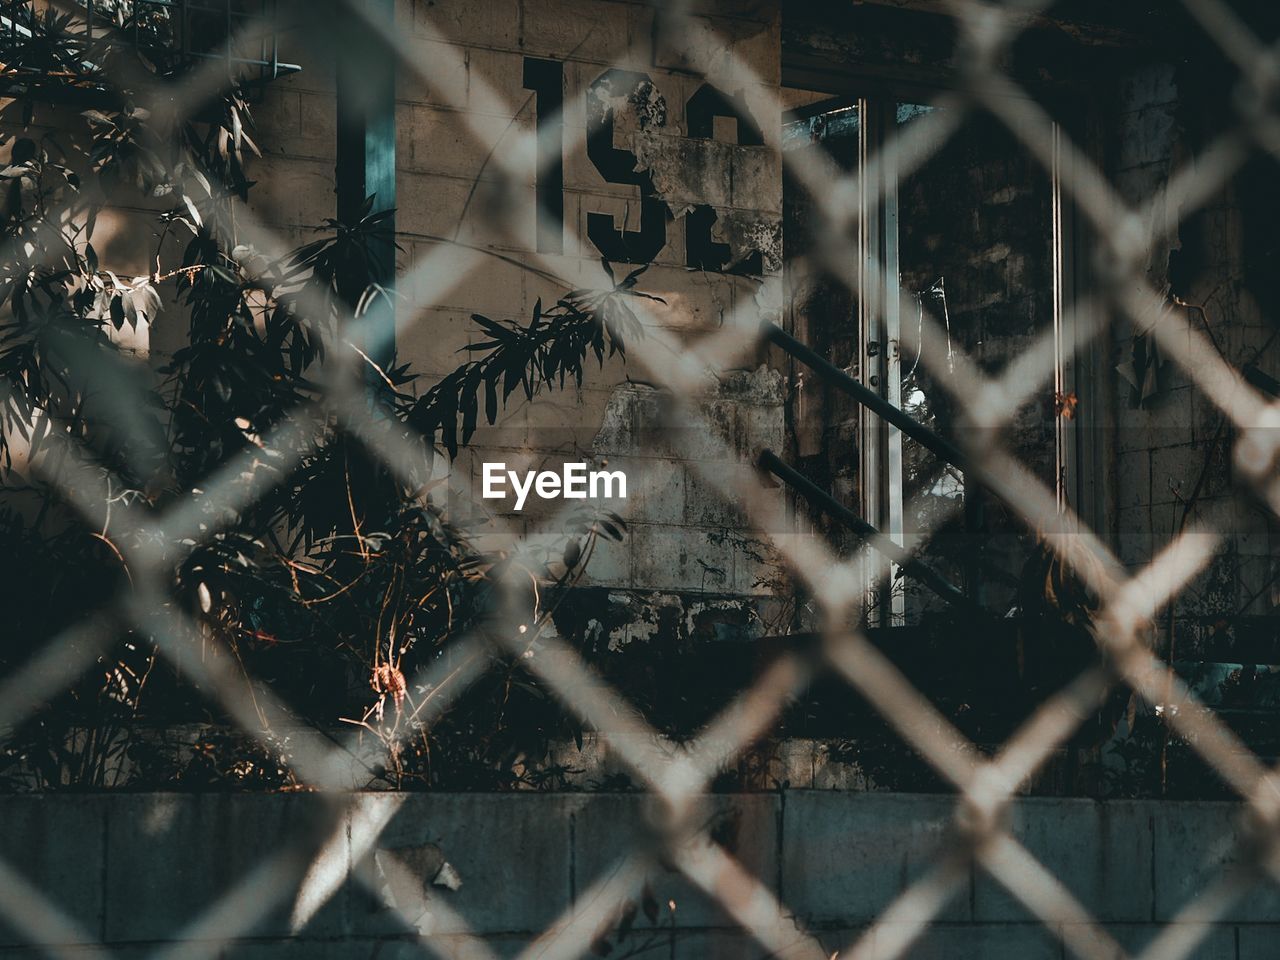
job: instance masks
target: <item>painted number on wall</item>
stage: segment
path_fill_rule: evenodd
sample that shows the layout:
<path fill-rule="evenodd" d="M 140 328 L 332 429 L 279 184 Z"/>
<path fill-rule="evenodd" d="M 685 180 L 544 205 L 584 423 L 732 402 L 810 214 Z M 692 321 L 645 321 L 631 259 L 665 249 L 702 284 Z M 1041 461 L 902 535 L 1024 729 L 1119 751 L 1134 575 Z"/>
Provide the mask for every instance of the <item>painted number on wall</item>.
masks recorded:
<path fill-rule="evenodd" d="M 587 236 L 603 256 L 614 262 L 651 263 L 667 242 L 668 208 L 658 194 L 649 170 L 638 169 L 638 159 L 631 150 L 614 146 L 618 105 L 629 105 L 638 131 L 657 130 L 667 126 L 666 102 L 647 74 L 613 67 L 596 78 L 586 92 L 586 153 L 605 182 L 637 187 L 640 199 L 640 217 L 635 229 L 620 228 L 611 213 L 587 212 Z M 563 253 L 564 180 L 563 175 L 563 61 L 524 58 L 523 87 L 534 92 L 537 146 L 536 213 L 537 250 L 544 253 Z M 716 117 L 736 120 L 738 145 L 762 146 L 763 134 L 741 95 L 730 97 L 710 84 L 703 84 L 684 105 L 689 139 L 712 140 Z M 686 262 L 689 267 L 718 272 L 761 273 L 761 254 L 757 251 L 735 265 L 728 245 L 713 240 L 712 228 L 718 214 L 710 204 L 700 204 L 685 214 Z"/>

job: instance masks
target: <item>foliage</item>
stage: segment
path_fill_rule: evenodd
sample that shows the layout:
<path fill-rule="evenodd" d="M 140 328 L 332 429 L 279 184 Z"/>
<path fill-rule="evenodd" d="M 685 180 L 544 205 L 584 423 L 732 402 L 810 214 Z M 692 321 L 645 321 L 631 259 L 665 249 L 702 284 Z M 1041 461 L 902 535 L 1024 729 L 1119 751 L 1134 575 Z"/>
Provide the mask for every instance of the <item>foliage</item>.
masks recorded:
<path fill-rule="evenodd" d="M 434 442 L 436 435 L 450 455 L 456 454 L 459 443 L 466 444 L 474 433 L 479 413 L 479 392 L 483 388 L 485 418 L 493 425 L 499 408 L 519 388 L 530 401 L 541 386 L 565 386 L 567 380 L 581 386 L 587 354 L 592 352 L 602 365 L 606 355 L 625 354 L 625 340 L 640 334 L 642 327 L 625 300 L 630 296 L 662 301 L 633 289 L 645 265 L 629 273 L 609 291 L 572 290 L 544 314 L 541 299 L 536 302 L 529 325 L 496 321 L 475 313 L 473 319 L 489 337 L 466 348 L 486 355 L 461 365 L 409 406 L 406 420 L 417 431 Z M 601 263 L 612 281 L 615 276 L 607 260 Z"/>
<path fill-rule="evenodd" d="M 139 36 L 139 49 L 86 43 L 71 18 L 32 22 L 32 38 L 5 41 L 4 70 L 30 84 L 3 119 L 19 124 L 52 123 L 59 134 L 9 136 L 10 160 L 0 176 L 0 531 L 0 588 L 9 618 L 0 671 L 13 675 L 87 617 L 95 627 L 66 641 L 87 665 L 79 679 L 17 730 L 3 730 L 8 777 L 48 787 L 108 787 L 126 771 L 149 784 L 291 786 L 286 731 L 272 730 L 263 711 L 263 743 L 250 750 L 207 736 L 183 746 L 130 731 L 226 721 L 216 695 L 170 665 L 159 643 L 124 617 L 138 547 L 156 551 L 173 570 L 163 602 L 194 624 L 185 642 L 200 656 L 227 657 L 254 695 L 268 687 L 306 722 L 330 725 L 346 717 L 386 745 L 386 762 L 371 779 L 509 787 L 535 776 L 513 771 L 513 762 L 545 754 L 548 736 L 576 733 L 544 691 L 514 663 L 497 662 L 457 706 L 427 730 L 420 708 L 436 691 L 413 684 L 456 634 L 487 628 L 493 582 L 513 560 L 477 550 L 472 529 L 449 518 L 431 472 L 437 444 L 452 457 L 474 432 L 482 389 L 489 422 L 518 387 L 526 398 L 582 378 L 587 358 L 621 353 L 640 327 L 626 302 L 636 296 L 637 270 L 606 291 L 572 290 L 545 314 L 539 304 L 528 323 L 475 317 L 488 336 L 452 374 L 425 390 L 407 364 L 384 369 L 377 425 L 419 450 L 418 462 L 394 474 L 369 453 L 370 437 L 323 411 L 324 385 L 359 351 L 343 335 L 351 313 L 338 288 L 353 274 L 366 278 L 377 245 L 389 243 L 385 214 L 367 207 L 354 222 L 327 221 L 317 239 L 284 256 L 259 251 L 244 239 L 242 223 L 256 141 L 245 89 L 236 83 L 190 118 L 174 118 L 154 85 L 181 76 L 165 16 L 119 6 L 120 27 Z M 533 643 L 562 592 L 577 582 L 598 538 L 623 536 L 619 518 L 582 515 L 565 530 L 563 544 L 528 570 L 543 587 Z M 142 276 L 113 273 L 100 224 L 123 207 L 153 209 L 154 268 Z M 187 318 L 180 346 L 159 366 L 130 352 L 130 336 L 148 327 L 172 327 L 174 312 Z M 269 480 L 241 509 L 229 511 L 204 489 Z M 148 523 L 178 513 L 196 518 L 200 538 L 159 536 Z M 93 103 L 71 119 L 45 101 L 54 84 Z M 93 518 L 80 511 L 89 481 L 104 510 Z M 300 435 L 278 430 L 291 421 L 307 426 Z M 356 308 L 357 316 L 378 292 L 371 287 Z"/>

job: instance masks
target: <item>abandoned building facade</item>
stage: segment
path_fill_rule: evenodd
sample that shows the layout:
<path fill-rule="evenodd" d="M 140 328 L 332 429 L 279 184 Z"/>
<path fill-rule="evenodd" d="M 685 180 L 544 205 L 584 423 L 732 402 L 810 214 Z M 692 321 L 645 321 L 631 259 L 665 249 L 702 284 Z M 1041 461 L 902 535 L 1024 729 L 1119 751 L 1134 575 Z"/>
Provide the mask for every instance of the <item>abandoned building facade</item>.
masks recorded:
<path fill-rule="evenodd" d="M 254 86 L 250 213 L 285 247 L 309 243 L 316 226 L 369 197 L 373 211 L 393 211 L 396 251 L 382 281 L 394 290 L 394 357 L 432 378 L 446 377 L 492 332 L 481 319 L 526 323 L 570 294 L 625 284 L 642 298 L 643 358 L 611 352 L 580 379 L 510 394 L 454 455 L 439 459 L 436 498 L 495 550 L 560 533 L 565 502 L 550 486 L 517 496 L 516 474 L 621 476 L 626 495 L 607 504 L 626 524 L 625 536 L 596 542 L 582 580 L 554 615 L 554 633 L 600 660 L 615 680 L 646 661 L 685 677 L 684 702 L 706 685 L 724 700 L 775 651 L 822 626 L 778 545 L 816 535 L 844 557 L 867 545 L 894 562 L 871 579 L 859 618 L 921 688 L 973 717 L 1000 714 L 1019 684 L 1027 705 L 1045 692 L 1029 680 L 1023 628 L 1050 583 L 1038 530 L 968 468 L 985 428 L 970 416 L 974 370 L 1006 390 L 998 443 L 1081 532 L 1092 531 L 1131 573 L 1207 517 L 1226 533 L 1212 562 L 1152 621 L 1152 643 L 1212 699 L 1225 681 L 1247 675 L 1249 709 L 1269 699 L 1278 572 L 1271 514 L 1238 490 L 1237 427 L 1144 321 L 1114 309 L 1121 241 L 1101 234 L 1074 184 L 1099 171 L 1115 190 L 1092 202 L 1127 206 L 1145 281 L 1191 343 L 1209 347 L 1264 397 L 1277 388 L 1270 215 L 1276 195 L 1268 160 L 1253 156 L 1205 196 L 1178 189 L 1234 118 L 1239 72 L 1162 4 L 1065 3 L 1015 16 L 1016 28 L 994 52 L 932 0 L 851 3 L 697 2 L 679 30 L 659 5 L 627 0 L 405 0 L 371 5 L 368 19 L 399 58 L 359 58 L 358 32 L 302 37 L 281 20 L 269 80 Z M 104 209 L 96 229 L 104 270 L 146 277 L 157 254 L 144 209 Z M 184 346 L 185 327 L 158 313 L 117 335 L 158 364 Z M 769 756 L 765 778 L 812 786 L 820 763 L 809 744 L 791 759 Z M 996 57 L 1010 82 L 976 107 L 968 96 L 973 58 Z M 811 745 L 848 735 L 848 714 L 805 716 L 791 732 Z M 997 743 L 1024 711 L 1001 720 L 973 719 L 974 737 Z M 706 717 L 676 708 L 671 730 Z M 754 514 L 741 495 L 744 469 L 752 477 Z M 846 785 L 877 783 L 864 764 Z M 655 362 L 688 388 L 676 397 Z"/>
<path fill-rule="evenodd" d="M 597 545 L 576 598 L 555 618 L 558 633 L 593 654 L 668 663 L 704 683 L 729 659 L 748 672 L 774 638 L 814 629 L 813 614 L 777 552 L 775 536 L 818 534 L 842 552 L 853 551 L 872 526 L 927 569 L 896 567 L 868 594 L 864 619 L 923 688 L 980 713 L 1028 680 L 1016 628 L 949 629 L 959 608 L 1010 623 L 1034 604 L 1037 535 L 950 454 L 973 437 L 955 370 L 966 364 L 1015 382 L 1020 363 L 1052 346 L 1052 377 L 1013 385 L 1002 444 L 1134 573 L 1182 532 L 1212 515 L 1228 532 L 1214 561 L 1155 623 L 1156 646 L 1213 697 L 1224 679 L 1247 672 L 1259 706 L 1268 696 L 1273 654 L 1276 558 L 1268 509 L 1236 495 L 1233 426 L 1149 331 L 1105 302 L 1116 253 L 1062 181 L 1095 164 L 1138 216 L 1147 283 L 1189 329 L 1266 394 L 1280 375 L 1272 313 L 1269 160 L 1253 159 L 1212 196 L 1189 198 L 1167 189 L 1225 129 L 1236 73 L 1158 3 L 1119 12 L 1065 3 L 1028 18 L 1001 57 L 1013 81 L 1006 108 L 975 109 L 962 100 L 970 41 L 935 3 L 786 4 L 761 2 L 695 4 L 696 31 L 671 32 L 659 4 L 550 0 L 416 1 L 390 13 L 410 55 L 432 66 L 399 74 L 393 99 L 397 271 L 407 279 L 395 325 L 398 356 L 442 376 L 457 366 L 457 351 L 486 337 L 471 315 L 525 320 L 573 286 L 596 289 L 637 268 L 655 348 L 673 364 L 729 331 L 779 330 L 723 357 L 728 373 L 700 382 L 695 407 L 713 429 L 680 424 L 659 381 L 636 359 L 611 356 L 577 385 L 510 402 L 448 466 L 452 508 L 496 516 L 495 542 L 553 531 L 559 503 L 479 499 L 486 462 L 546 471 L 584 460 L 627 475 L 626 537 Z M 333 72 L 318 62 L 267 86 L 255 116 L 265 145 L 252 209 L 294 239 L 334 212 L 333 170 L 342 137 Z M 759 530 L 733 489 L 741 465 L 760 466 L 760 497 L 779 509 L 783 530 Z M 804 356 L 805 348 L 927 430 L 913 436 Z M 823 763 L 802 747 L 798 759 L 768 758 L 768 777 L 807 786 Z M 815 193 L 807 169 L 848 176 L 845 192 Z M 814 742 L 843 732 L 840 719 L 812 717 Z M 1043 150 L 1018 126 L 1042 121 L 1055 139 Z M 851 229 L 831 235 L 831 211 L 848 212 Z M 956 673 L 984 675 L 955 690 Z M 436 273 L 413 270 L 436 257 Z"/>
<path fill-rule="evenodd" d="M 1047 958 L 1256 958 L 1276 956 L 1280 804 L 1280 527 L 1280 177 L 1280 3 L 1260 0 L 14 0 L 0 4 L 0 589 L 0 960 L 12 956 L 352 957 Z"/>

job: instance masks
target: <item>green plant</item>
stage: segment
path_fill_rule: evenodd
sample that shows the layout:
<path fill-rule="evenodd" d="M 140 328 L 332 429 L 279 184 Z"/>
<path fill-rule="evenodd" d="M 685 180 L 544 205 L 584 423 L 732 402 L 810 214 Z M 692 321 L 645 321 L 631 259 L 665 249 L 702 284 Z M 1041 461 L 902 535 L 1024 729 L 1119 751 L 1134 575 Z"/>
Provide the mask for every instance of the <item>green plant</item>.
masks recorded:
<path fill-rule="evenodd" d="M 121 28 L 138 30 L 140 58 L 115 46 L 96 47 L 91 61 L 71 20 L 32 21 L 36 39 L 2 39 L 3 61 L 40 77 L 30 97 L 13 105 L 19 124 L 38 120 L 50 83 L 101 94 L 76 127 L 51 136 L 10 138 L 11 162 L 0 173 L 0 467 L 1 587 L 9 618 L 0 671 L 20 671 L 55 637 L 88 617 L 101 616 L 104 635 L 83 676 L 5 738 L 9 778 L 48 788 L 116 786 L 126 758 L 154 784 L 207 786 L 211 780 L 282 788 L 294 783 L 277 750 L 212 736 L 176 753 L 130 735 L 139 724 L 223 723 L 215 690 L 201 689 L 159 655 L 155 639 L 120 617 L 119 597 L 136 587 L 130 558 L 144 545 L 172 563 L 165 602 L 188 615 L 201 656 L 228 657 L 252 692 L 265 684 L 309 724 L 349 718 L 386 745 L 386 764 L 369 775 L 396 782 L 512 786 L 542 774 L 512 772 L 512 761 L 545 753 L 548 737 L 577 732 L 544 691 L 513 661 L 499 657 L 472 690 L 429 729 L 420 719 L 420 706 L 439 692 L 413 687 L 414 674 L 437 660 L 455 634 L 486 629 L 494 580 L 512 559 L 484 554 L 435 497 L 431 466 L 438 447 L 452 457 L 475 430 L 481 389 L 489 421 L 518 387 L 525 397 L 581 379 L 587 358 L 622 352 L 640 327 L 628 306 L 639 270 L 602 292 L 574 290 L 526 323 L 475 318 L 489 336 L 453 373 L 428 388 L 406 363 L 383 369 L 379 422 L 419 451 L 418 462 L 394 474 L 371 453 L 365 438 L 324 413 L 306 421 L 306 436 L 272 431 L 307 410 L 323 410 L 329 360 L 358 350 L 343 337 L 348 317 L 379 292 L 370 285 L 360 305 L 343 302 L 338 278 L 366 276 L 387 215 L 366 210 L 353 222 L 327 221 L 317 239 L 282 257 L 265 256 L 242 239 L 237 206 L 251 191 L 249 164 L 258 150 L 245 91 L 236 85 L 187 121 L 144 108 L 149 82 L 182 72 L 168 45 L 168 20 L 151 12 L 132 22 L 122 6 Z M 577 581 L 598 539 L 623 536 L 617 517 L 585 515 L 566 528 L 562 547 L 527 571 L 543 588 L 531 643 L 561 593 Z M 154 205 L 155 269 L 140 277 L 115 274 L 94 244 L 98 219 L 113 204 Z M 250 505 L 228 515 L 205 490 L 246 452 L 272 482 Z M 178 311 L 187 318 L 184 343 L 154 367 L 122 347 L 123 334 Z M 198 518 L 201 537 L 143 544 L 155 532 L 129 526 L 124 508 L 153 520 L 179 510 Z M 74 463 L 103 490 L 101 518 L 89 520 L 63 481 Z M 263 740 L 275 742 L 263 711 Z"/>

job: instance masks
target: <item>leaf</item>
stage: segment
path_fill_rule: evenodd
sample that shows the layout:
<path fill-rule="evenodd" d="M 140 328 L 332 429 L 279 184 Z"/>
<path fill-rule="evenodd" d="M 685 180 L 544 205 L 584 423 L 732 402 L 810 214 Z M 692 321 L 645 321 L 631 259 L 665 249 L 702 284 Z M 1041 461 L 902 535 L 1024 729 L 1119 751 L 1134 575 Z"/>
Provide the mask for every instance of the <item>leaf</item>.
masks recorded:
<path fill-rule="evenodd" d="M 486 377 L 485 382 L 485 406 L 487 422 L 491 425 L 495 424 L 498 404 L 497 389 L 497 372 L 495 368 L 494 374 Z"/>
<path fill-rule="evenodd" d="M 466 444 L 471 438 L 476 428 L 478 413 L 478 398 L 476 392 L 472 388 L 461 398 L 462 426 L 462 443 Z"/>
<path fill-rule="evenodd" d="M 641 275 L 649 268 L 650 264 L 646 263 L 641 265 L 627 275 L 619 285 L 621 287 L 627 289 L 634 287 L 639 276 Z"/>
<path fill-rule="evenodd" d="M 193 220 L 198 227 L 203 227 L 203 221 L 195 204 L 189 196 L 183 194 L 182 199 Z"/>
<path fill-rule="evenodd" d="M 517 336 L 513 331 L 497 322 L 478 314 L 473 314 L 472 319 L 484 328 L 486 332 L 496 340 L 500 342 L 508 342 Z"/>

